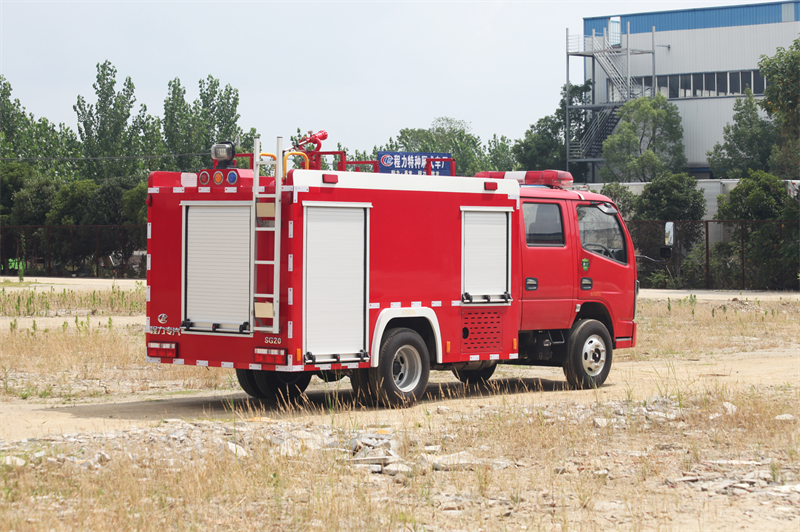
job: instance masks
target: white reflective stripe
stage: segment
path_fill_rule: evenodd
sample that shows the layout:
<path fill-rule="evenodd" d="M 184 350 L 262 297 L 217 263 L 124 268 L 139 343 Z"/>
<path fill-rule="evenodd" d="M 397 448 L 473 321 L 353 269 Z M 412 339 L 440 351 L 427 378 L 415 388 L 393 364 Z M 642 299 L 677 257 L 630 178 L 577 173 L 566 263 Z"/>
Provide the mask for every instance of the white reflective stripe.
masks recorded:
<path fill-rule="evenodd" d="M 518 353 L 512 353 L 509 355 L 509 359 L 518 359 Z"/>
<path fill-rule="evenodd" d="M 173 365 L 184 365 L 184 360 L 182 359 L 173 359 Z"/>
<path fill-rule="evenodd" d="M 379 309 L 380 307 L 380 303 L 369 303 L 369 309 Z"/>
<path fill-rule="evenodd" d="M 221 367 L 224 368 L 233 368 L 234 366 L 235 365 L 231 362 L 221 362 Z"/>
<path fill-rule="evenodd" d="M 262 365 L 260 364 L 249 364 L 249 369 L 252 370 L 258 370 L 260 371 L 262 369 Z"/>
<path fill-rule="evenodd" d="M 202 360 L 197 360 L 196 363 L 197 366 L 208 366 L 208 361 Z"/>
<path fill-rule="evenodd" d="M 476 361 L 480 360 L 480 356 L 478 355 L 470 355 L 470 361 Z"/>
<path fill-rule="evenodd" d="M 431 303 L 431 307 L 440 307 L 442 306 L 442 302 L 440 301 L 432 301 Z"/>
<path fill-rule="evenodd" d="M 148 194 L 159 193 L 159 187 L 151 187 L 147 189 Z"/>
<path fill-rule="evenodd" d="M 146 362 L 153 363 L 159 363 L 161 362 L 161 358 L 159 357 L 154 357 L 146 356 Z"/>
<path fill-rule="evenodd" d="M 150 285 L 147 285 L 146 290 L 146 302 L 149 302 L 151 297 L 151 289 Z"/>
<path fill-rule="evenodd" d="M 173 193 L 184 193 L 185 190 L 184 187 L 173 187 L 172 190 Z"/>
<path fill-rule="evenodd" d="M 499 354 L 490 354 L 490 360 L 499 360 L 500 356 Z"/>

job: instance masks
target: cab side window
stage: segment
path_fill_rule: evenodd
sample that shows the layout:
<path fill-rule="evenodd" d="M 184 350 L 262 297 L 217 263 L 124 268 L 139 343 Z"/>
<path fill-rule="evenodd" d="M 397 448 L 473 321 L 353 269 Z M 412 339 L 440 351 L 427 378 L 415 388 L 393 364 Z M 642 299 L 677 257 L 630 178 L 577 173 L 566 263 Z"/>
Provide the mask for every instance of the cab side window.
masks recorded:
<path fill-rule="evenodd" d="M 588 251 L 599 254 L 623 264 L 628 264 L 624 233 L 615 212 L 608 214 L 603 212 L 595 205 L 580 205 L 576 208 L 579 222 L 579 229 L 582 247 Z"/>
<path fill-rule="evenodd" d="M 524 223 L 525 221 L 527 243 L 529 246 L 552 245 L 564 246 L 564 235 L 561 208 L 558 204 L 544 203 L 524 203 L 523 207 Z"/>

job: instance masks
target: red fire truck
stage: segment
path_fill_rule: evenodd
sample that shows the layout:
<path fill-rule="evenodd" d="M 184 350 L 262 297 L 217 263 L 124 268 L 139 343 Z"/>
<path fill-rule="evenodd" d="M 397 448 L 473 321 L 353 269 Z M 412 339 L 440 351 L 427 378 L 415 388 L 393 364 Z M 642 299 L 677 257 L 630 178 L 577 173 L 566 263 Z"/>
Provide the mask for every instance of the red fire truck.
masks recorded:
<path fill-rule="evenodd" d="M 212 147 L 216 167 L 196 173 L 154 172 L 148 177 L 147 361 L 234 369 L 244 392 L 259 399 L 295 398 L 305 390 L 314 374 L 326 379 L 348 377 L 356 394 L 391 405 L 411 404 L 424 394 L 431 370 L 451 370 L 465 384 L 488 380 L 499 363 L 563 367 L 568 383 L 577 389 L 602 385 L 610 371 L 614 349 L 633 347 L 636 342 L 637 269 L 631 237 L 613 203 L 603 195 L 571 189 L 572 176 L 564 171 L 485 172 L 472 177 L 391 174 L 303 169 L 285 171 L 286 158 L 279 138 L 276 155 L 261 153 L 257 143 L 250 169 L 236 167 L 231 142 Z"/>

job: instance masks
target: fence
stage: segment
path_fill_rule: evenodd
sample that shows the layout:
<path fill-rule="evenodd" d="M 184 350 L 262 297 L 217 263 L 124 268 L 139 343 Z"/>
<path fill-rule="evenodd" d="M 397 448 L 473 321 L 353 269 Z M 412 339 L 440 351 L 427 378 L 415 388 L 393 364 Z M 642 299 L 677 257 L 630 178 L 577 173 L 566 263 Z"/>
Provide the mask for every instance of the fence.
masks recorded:
<path fill-rule="evenodd" d="M 114 277 L 121 278 L 144 278 L 146 274 L 146 225 L 62 225 L 58 226 L 0 226 L 0 264 L 3 274 L 16 274 L 21 267 L 25 275 Z"/>
<path fill-rule="evenodd" d="M 639 278 L 644 287 L 667 288 L 798 290 L 798 272 L 800 268 L 800 243 L 798 223 L 778 220 L 753 221 L 735 220 L 710 220 L 706 221 L 675 221 L 675 242 L 673 257 L 667 265 L 655 265 L 646 261 L 638 261 Z M 658 258 L 658 248 L 664 244 L 664 221 L 628 221 L 628 225 L 637 253 Z"/>
<path fill-rule="evenodd" d="M 655 265 L 647 261 L 638 261 L 639 277 L 644 287 L 671 288 L 798 290 L 798 272 L 800 268 L 800 239 L 797 222 L 724 220 L 720 221 L 675 221 L 675 242 L 673 259 L 666 265 Z M 86 226 L 68 225 L 64 226 L 0 226 L 0 266 L 4 274 L 15 274 L 21 266 L 26 275 L 115 277 L 144 278 L 146 274 L 146 225 L 96 225 Z M 664 221 L 628 221 L 629 227 L 637 253 L 656 258 L 664 241 Z"/>

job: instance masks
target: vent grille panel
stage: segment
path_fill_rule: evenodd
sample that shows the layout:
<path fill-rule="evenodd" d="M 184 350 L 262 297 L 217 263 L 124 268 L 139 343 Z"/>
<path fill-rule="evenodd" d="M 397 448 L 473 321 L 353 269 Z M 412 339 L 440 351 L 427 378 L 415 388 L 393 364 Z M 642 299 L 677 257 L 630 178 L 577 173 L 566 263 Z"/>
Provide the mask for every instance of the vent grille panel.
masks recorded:
<path fill-rule="evenodd" d="M 465 339 L 462 332 L 462 351 L 471 353 L 491 351 L 498 351 L 502 349 L 502 322 L 501 311 L 495 310 L 470 310 L 462 312 L 462 330 L 467 336 Z"/>

